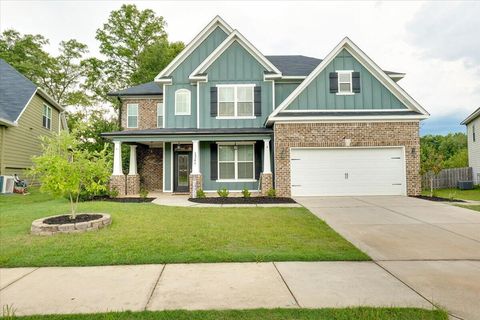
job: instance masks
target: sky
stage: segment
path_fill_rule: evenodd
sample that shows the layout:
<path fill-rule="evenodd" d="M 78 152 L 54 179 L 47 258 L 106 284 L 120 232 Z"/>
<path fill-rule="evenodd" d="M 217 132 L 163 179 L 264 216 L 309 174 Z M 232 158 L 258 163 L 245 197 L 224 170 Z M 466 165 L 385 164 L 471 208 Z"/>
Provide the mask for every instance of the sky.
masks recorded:
<path fill-rule="evenodd" d="M 434 2 L 356 1 L 343 2 L 309 1 L 104 1 L 14 1 L 0 0 L 0 31 L 13 28 L 23 33 L 40 34 L 51 40 L 47 50 L 55 55 L 60 41 L 74 38 L 88 45 L 91 56 L 101 56 L 94 33 L 108 18 L 110 12 L 117 9 L 124 3 L 134 3 L 141 9 L 149 8 L 166 19 L 169 40 L 188 43 L 217 14 L 226 20 L 233 28 L 237 29 L 265 55 L 298 54 L 320 58 L 325 57 L 346 35 L 352 40 L 383 69 L 406 73 L 406 77 L 398 83 L 431 114 L 431 118 L 421 123 L 421 134 L 446 134 L 450 132 L 464 132 L 464 127 L 459 124 L 467 115 L 480 106 L 480 28 L 480 2 L 458 2 L 440 1 Z"/>

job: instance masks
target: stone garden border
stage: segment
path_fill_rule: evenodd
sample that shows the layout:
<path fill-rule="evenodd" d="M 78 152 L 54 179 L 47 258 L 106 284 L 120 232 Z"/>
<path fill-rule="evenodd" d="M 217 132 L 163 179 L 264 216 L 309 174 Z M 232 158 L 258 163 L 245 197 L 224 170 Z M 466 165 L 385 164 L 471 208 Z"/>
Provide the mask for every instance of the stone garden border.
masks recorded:
<path fill-rule="evenodd" d="M 67 224 L 47 224 L 43 222 L 44 220 L 55 217 L 60 216 L 64 216 L 65 214 L 41 218 L 36 220 L 32 222 L 31 229 L 31 234 L 36 235 L 53 235 L 59 233 L 80 233 L 88 231 L 92 231 L 100 229 L 110 225 L 112 220 L 110 214 L 100 213 L 94 213 L 102 216 L 101 218 L 93 220 L 87 222 L 83 222 Z"/>

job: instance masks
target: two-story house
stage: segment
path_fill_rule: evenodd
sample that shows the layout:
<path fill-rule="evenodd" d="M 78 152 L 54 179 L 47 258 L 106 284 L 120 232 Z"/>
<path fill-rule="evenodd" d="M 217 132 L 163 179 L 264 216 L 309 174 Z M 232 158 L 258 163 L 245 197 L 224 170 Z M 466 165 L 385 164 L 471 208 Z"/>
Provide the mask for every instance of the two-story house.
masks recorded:
<path fill-rule="evenodd" d="M 461 123 L 462 125 L 466 125 L 467 137 L 468 155 L 469 165 L 472 169 L 473 175 L 473 180 L 475 184 L 480 184 L 480 106 Z"/>
<path fill-rule="evenodd" d="M 420 193 L 419 158 L 419 122 L 429 114 L 396 83 L 404 74 L 385 71 L 378 66 L 348 38 L 344 38 L 323 60 L 299 55 L 265 56 L 237 30 L 236 31 L 217 15 L 153 81 L 112 93 L 120 99 L 122 104 L 121 113 L 122 131 L 105 133 L 115 144 L 114 166 L 111 184 L 122 194 L 136 194 L 142 183 L 147 189 L 168 192 L 189 192 L 194 196 L 198 187 L 207 192 L 225 188 L 235 192 L 246 188 L 264 193 L 271 188 L 275 188 L 279 196 L 318 195 L 415 195 Z M 121 143 L 130 144 L 130 166 L 127 176 L 122 171 Z"/>
<path fill-rule="evenodd" d="M 41 88 L 36 85 L 2 59 L 0 59 L 0 175 L 11 176 L 15 174 L 23 177 L 24 170 L 32 166 L 31 156 L 40 155 L 42 150 L 39 137 L 51 134 L 67 128 L 63 107 L 52 98 Z"/>

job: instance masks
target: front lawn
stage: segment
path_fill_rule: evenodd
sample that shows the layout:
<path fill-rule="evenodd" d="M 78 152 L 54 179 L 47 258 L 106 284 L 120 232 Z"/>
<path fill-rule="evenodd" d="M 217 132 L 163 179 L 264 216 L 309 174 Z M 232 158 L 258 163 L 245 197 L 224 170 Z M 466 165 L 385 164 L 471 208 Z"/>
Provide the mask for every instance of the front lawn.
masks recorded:
<path fill-rule="evenodd" d="M 302 320 L 352 320 L 350 319 L 360 320 L 447 320 L 448 316 L 444 311 L 436 310 L 428 310 L 412 308 L 353 308 L 333 309 L 327 308 L 325 309 L 267 309 L 245 310 L 233 310 L 191 311 L 167 311 L 151 312 L 147 311 L 143 312 L 127 312 L 83 315 L 56 315 L 42 316 L 20 317 L 17 319 L 28 320 L 101 320 L 190 320 L 255 320 L 259 319 L 268 320 L 285 320 L 289 319 Z"/>
<path fill-rule="evenodd" d="M 349 243 L 327 225 L 304 208 L 195 208 L 159 206 L 151 203 L 136 204 L 105 202 L 104 201 L 79 203 L 79 212 L 89 213 L 93 212 L 108 213 L 112 215 L 112 225 L 102 230 L 80 234 L 60 234 L 53 236 L 34 236 L 29 234 L 31 222 L 39 218 L 68 212 L 69 204 L 64 199 L 53 199 L 33 189 L 31 195 L 0 195 L 0 267 L 43 266 L 72 266 L 196 262 L 288 261 L 353 260 L 369 260 L 368 256 Z"/>
<path fill-rule="evenodd" d="M 476 187 L 475 189 L 471 190 L 461 190 L 454 188 L 442 189 L 438 189 L 434 190 L 434 196 L 435 196 L 448 199 L 467 200 L 471 200 L 480 201 L 480 187 Z M 423 192 L 422 190 L 422 195 L 426 196 L 430 196 L 430 190 L 424 190 Z"/>
<path fill-rule="evenodd" d="M 480 205 L 459 205 L 457 206 L 472 210 L 480 212 Z"/>

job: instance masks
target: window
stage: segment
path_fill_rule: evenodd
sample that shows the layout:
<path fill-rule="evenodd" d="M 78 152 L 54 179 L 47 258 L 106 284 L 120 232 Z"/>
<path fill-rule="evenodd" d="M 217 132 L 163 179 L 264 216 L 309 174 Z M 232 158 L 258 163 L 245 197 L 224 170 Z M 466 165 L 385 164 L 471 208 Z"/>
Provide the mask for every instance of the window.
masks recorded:
<path fill-rule="evenodd" d="M 44 103 L 43 109 L 42 120 L 42 124 L 45 128 L 50 130 L 51 128 L 52 110 L 53 109 L 49 106 L 45 104 Z"/>
<path fill-rule="evenodd" d="M 130 128 L 137 128 L 138 126 L 138 104 L 127 104 L 127 127 Z"/>
<path fill-rule="evenodd" d="M 248 84 L 250 85 L 230 85 L 218 86 L 218 117 L 236 117 L 240 118 L 245 117 L 254 117 L 254 85 Z"/>
<path fill-rule="evenodd" d="M 223 144 L 218 144 L 218 164 L 219 180 L 253 180 L 255 176 L 254 161 L 254 145 L 252 144 L 231 145 Z"/>
<path fill-rule="evenodd" d="M 473 123 L 472 128 L 472 139 L 474 143 L 476 141 L 476 137 L 475 126 Z"/>
<path fill-rule="evenodd" d="M 343 94 L 351 94 L 353 93 L 352 88 L 352 71 L 337 71 L 338 75 L 338 94 L 342 95 Z"/>
<path fill-rule="evenodd" d="M 176 91 L 175 96 L 175 115 L 190 115 L 191 111 L 191 95 L 189 90 L 185 89 L 180 89 Z"/>
<path fill-rule="evenodd" d="M 163 128 L 163 103 L 157 103 L 157 127 L 159 128 Z"/>

